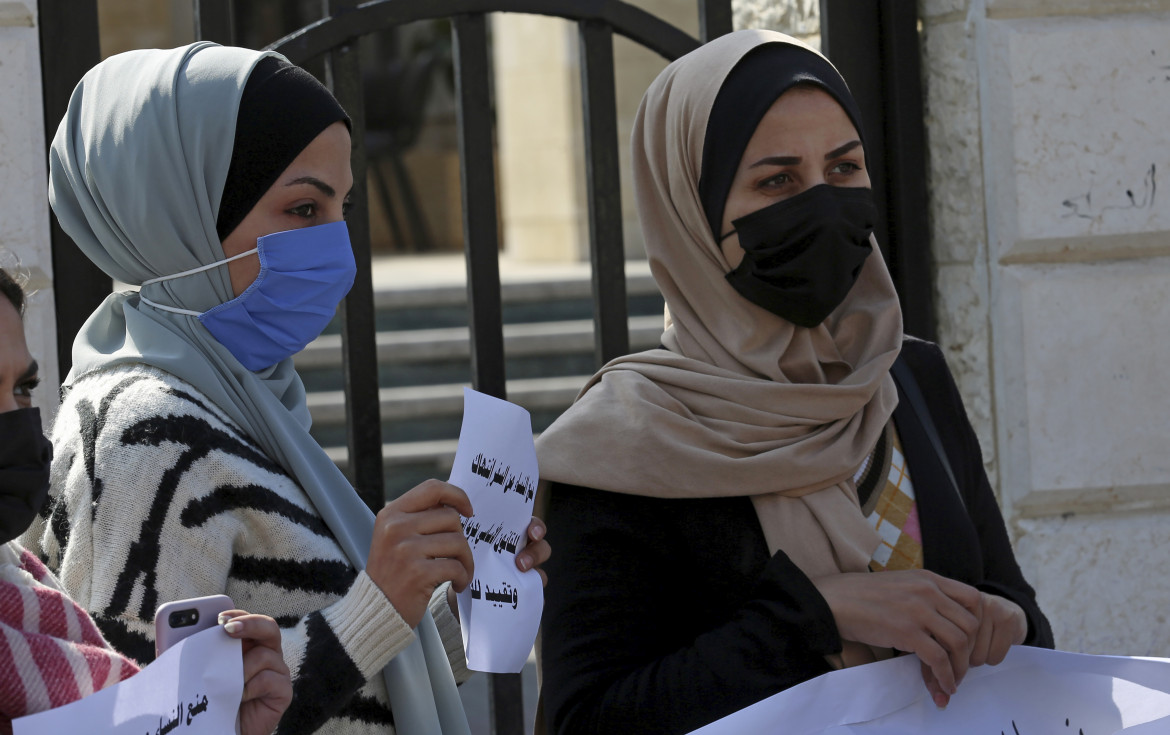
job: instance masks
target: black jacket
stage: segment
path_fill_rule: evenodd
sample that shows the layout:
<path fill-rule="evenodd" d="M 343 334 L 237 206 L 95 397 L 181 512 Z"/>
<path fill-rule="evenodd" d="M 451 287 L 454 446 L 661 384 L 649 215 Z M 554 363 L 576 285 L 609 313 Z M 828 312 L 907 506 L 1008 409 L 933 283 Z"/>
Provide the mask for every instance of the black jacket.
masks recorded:
<path fill-rule="evenodd" d="M 806 576 L 782 552 L 770 557 L 750 498 L 656 499 L 553 483 L 546 520 L 557 551 L 544 567 L 549 577 L 542 631 L 543 695 L 549 733 L 685 733 L 796 684 L 831 670 L 824 656 L 841 650 L 841 641 L 826 602 Z M 1053 647 L 1052 632 L 1014 558 L 1004 523 L 984 470 L 980 449 L 940 350 L 934 344 L 907 338 L 900 357 L 913 373 L 925 399 L 963 497 L 960 501 L 907 398 L 902 394 L 894 418 L 915 487 L 927 569 L 1017 602 L 1028 617 L 1028 645 Z"/>

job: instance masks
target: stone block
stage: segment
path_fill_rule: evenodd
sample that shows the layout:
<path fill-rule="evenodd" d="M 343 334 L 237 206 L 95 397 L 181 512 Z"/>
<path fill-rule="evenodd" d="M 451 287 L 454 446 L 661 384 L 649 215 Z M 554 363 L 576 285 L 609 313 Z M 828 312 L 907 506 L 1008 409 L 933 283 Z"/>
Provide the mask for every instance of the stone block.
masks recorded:
<path fill-rule="evenodd" d="M 1018 511 L 1024 515 L 1045 515 L 1092 510 L 1170 508 L 1170 452 L 1166 451 L 1168 425 L 1165 366 L 1170 359 L 1170 292 L 1170 258 L 1095 264 L 1016 266 L 1001 268 L 998 307 L 993 315 L 996 335 L 996 392 L 1001 471 Z"/>
<path fill-rule="evenodd" d="M 1126 257 L 1170 254 L 1170 198 L 1156 196 L 1158 178 L 1170 171 L 1170 151 L 1165 144 L 1165 122 L 1170 116 L 1170 13 L 1059 18 L 987 21 L 987 51 L 984 154 L 987 171 L 994 172 L 988 206 L 994 214 L 995 258 L 1008 262 Z"/>
<path fill-rule="evenodd" d="M 732 0 L 733 24 L 736 29 L 768 29 L 775 30 L 804 39 L 810 36 L 820 36 L 820 9 L 819 0 Z"/>
<path fill-rule="evenodd" d="M 1170 657 L 1170 577 L 1162 572 L 1170 563 L 1170 515 L 1163 513 L 1078 516 L 1020 520 L 1017 554 L 1027 580 L 1035 587 L 1039 604 L 1053 626 L 1057 648 L 1082 653 Z"/>
<path fill-rule="evenodd" d="M 1096 16 L 1109 14 L 1170 11 L 1170 0 L 986 0 L 986 14 L 992 18 L 1017 18 L 1068 15 L 1089 15 Z"/>
<path fill-rule="evenodd" d="M 933 255 L 937 264 L 970 263 L 985 257 L 986 237 L 986 217 L 984 205 L 978 74 L 976 59 L 974 27 L 962 22 L 927 26 L 923 32 L 923 50 L 928 158 L 928 187 Z"/>
<path fill-rule="evenodd" d="M 968 0 L 919 0 L 919 13 L 923 20 L 928 22 L 942 18 L 952 19 L 967 12 L 968 6 Z"/>
<path fill-rule="evenodd" d="M 979 440 L 986 470 L 994 488 L 998 486 L 995 445 L 994 418 L 991 388 L 992 376 L 990 365 L 991 338 L 988 311 L 988 279 L 986 268 L 980 263 L 938 266 L 935 279 L 935 301 L 938 324 L 939 343 L 960 391 L 968 416 Z"/>

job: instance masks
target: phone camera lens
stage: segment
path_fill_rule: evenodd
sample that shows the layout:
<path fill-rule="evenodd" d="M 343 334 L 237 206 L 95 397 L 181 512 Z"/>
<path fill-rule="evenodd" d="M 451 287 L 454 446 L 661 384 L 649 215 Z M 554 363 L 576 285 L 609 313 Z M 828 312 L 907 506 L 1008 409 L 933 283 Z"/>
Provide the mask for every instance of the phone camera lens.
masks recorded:
<path fill-rule="evenodd" d="M 168 618 L 168 622 L 172 628 L 187 627 L 194 625 L 199 621 L 199 614 L 197 610 L 193 609 L 171 612 Z"/>

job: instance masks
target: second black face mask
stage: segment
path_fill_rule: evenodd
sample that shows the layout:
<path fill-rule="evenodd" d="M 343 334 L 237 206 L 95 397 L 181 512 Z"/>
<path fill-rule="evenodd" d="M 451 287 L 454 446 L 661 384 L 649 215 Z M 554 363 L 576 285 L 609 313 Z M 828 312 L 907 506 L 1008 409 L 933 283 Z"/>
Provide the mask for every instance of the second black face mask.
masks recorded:
<path fill-rule="evenodd" d="M 47 497 L 52 453 L 52 445 L 42 432 L 39 408 L 27 408 L 0 413 L 0 543 L 5 543 L 19 536 L 31 524 Z"/>
<path fill-rule="evenodd" d="M 751 302 L 799 326 L 809 328 L 817 326 L 842 302 L 857 279 L 865 261 L 872 251 L 869 238 L 877 218 L 871 189 L 840 187 L 821 184 L 791 198 L 768 206 L 732 221 L 745 257 L 726 277 L 733 287 Z"/>

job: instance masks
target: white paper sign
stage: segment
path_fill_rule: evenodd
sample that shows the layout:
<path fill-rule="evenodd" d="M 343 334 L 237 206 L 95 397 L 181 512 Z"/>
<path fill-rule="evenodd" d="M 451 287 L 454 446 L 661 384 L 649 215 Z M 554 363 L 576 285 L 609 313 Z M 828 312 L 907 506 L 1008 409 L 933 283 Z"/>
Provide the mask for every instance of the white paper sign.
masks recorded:
<path fill-rule="evenodd" d="M 1012 648 L 1003 664 L 971 668 L 945 710 L 939 710 L 926 693 L 917 656 L 906 656 L 830 673 L 791 688 L 695 731 L 692 735 L 748 735 L 774 733 L 788 735 L 1044 735 L 1051 733 L 1074 735 L 1146 735 L 1170 733 L 1170 660 L 1086 655 L 1019 646 Z"/>
<path fill-rule="evenodd" d="M 466 491 L 476 514 L 462 522 L 474 559 L 474 580 L 457 598 L 465 651 L 469 669 L 497 673 L 520 673 L 534 643 L 543 607 L 543 586 L 537 572 L 521 573 L 515 565 L 516 553 L 524 548 L 538 481 L 538 468 L 529 412 L 518 406 L 465 388 L 465 407 L 459 442 L 449 482 Z"/>
<path fill-rule="evenodd" d="M 109 735 L 221 735 L 233 733 L 243 690 L 243 672 L 240 640 L 230 638 L 218 625 L 181 641 L 131 678 L 65 706 L 13 720 L 14 735 L 44 735 L 48 733 L 79 733 Z"/>

